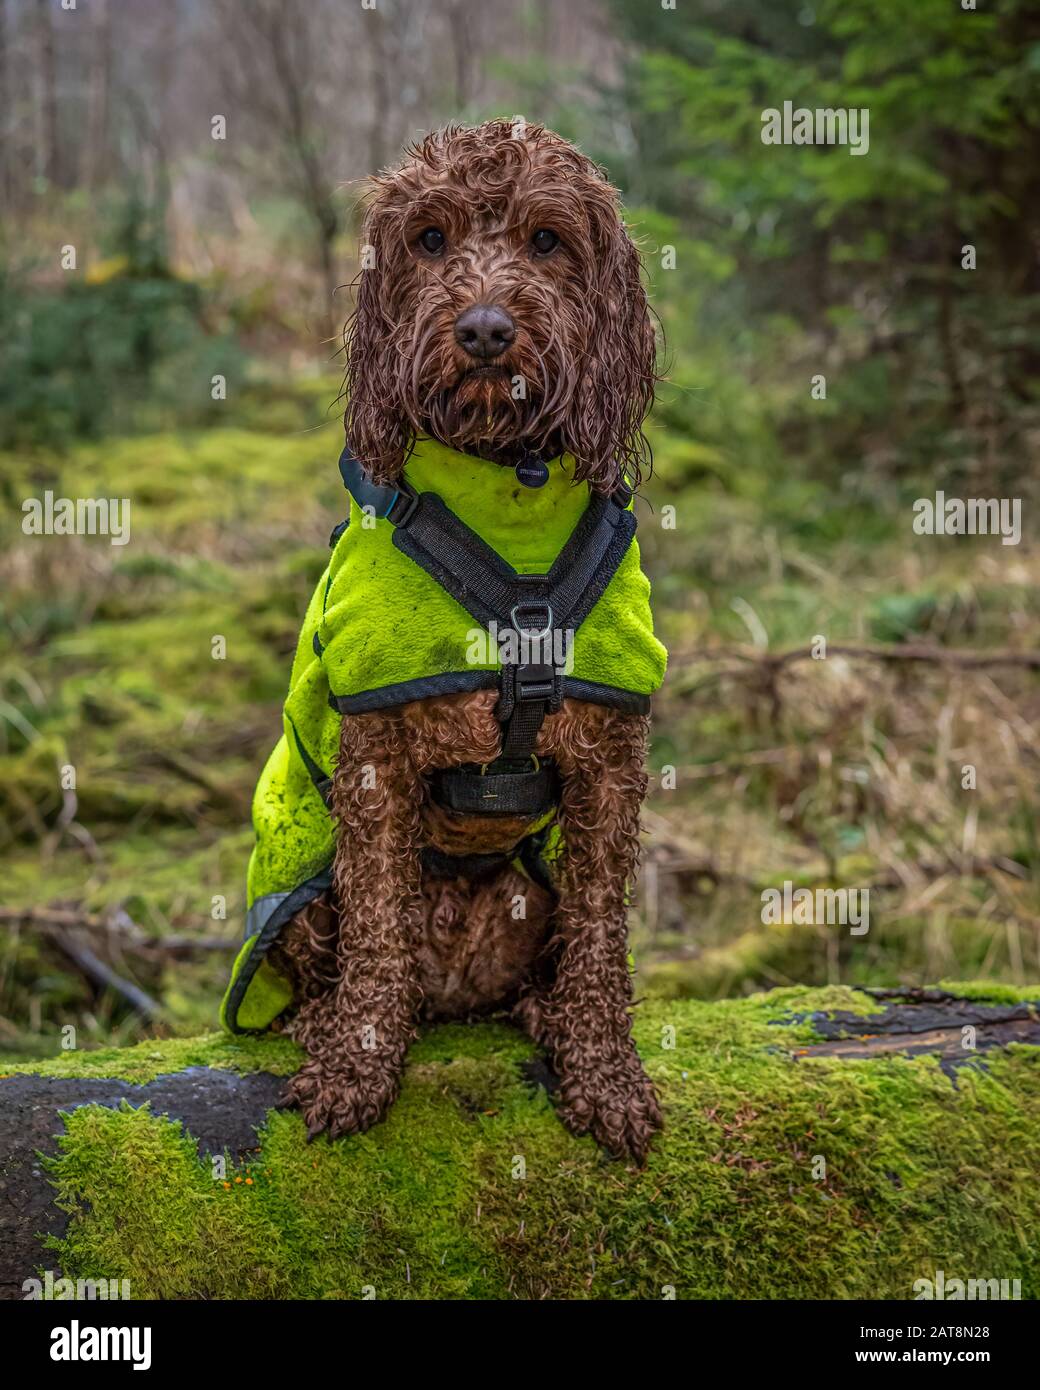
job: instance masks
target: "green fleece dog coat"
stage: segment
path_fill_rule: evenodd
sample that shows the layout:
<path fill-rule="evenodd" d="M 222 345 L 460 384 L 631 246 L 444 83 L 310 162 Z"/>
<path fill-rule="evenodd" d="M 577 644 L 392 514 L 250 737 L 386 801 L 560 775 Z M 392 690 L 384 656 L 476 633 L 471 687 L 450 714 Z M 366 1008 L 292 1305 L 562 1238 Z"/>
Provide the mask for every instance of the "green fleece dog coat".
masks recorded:
<path fill-rule="evenodd" d="M 484 615 L 480 619 L 447 589 L 420 548 L 406 554 L 394 524 L 351 497 L 350 515 L 306 612 L 284 708 L 284 731 L 259 780 L 252 804 L 256 843 L 248 866 L 246 934 L 221 1011 L 222 1022 L 233 1032 L 264 1029 L 291 1003 L 292 989 L 265 958 L 280 930 L 303 906 L 330 886 L 335 827 L 325 801 L 338 754 L 341 716 L 394 707 L 417 699 L 500 686 L 503 670 L 500 649 Z M 573 480 L 573 462 L 567 455 L 549 465 L 549 480 L 538 489 L 522 485 L 512 471 L 460 453 L 431 440 L 419 440 L 405 468 L 406 486 L 430 508 L 447 509 L 503 572 L 545 576 L 605 503 Z M 620 559 L 586 616 L 578 608 L 559 695 L 644 712 L 663 678 L 667 654 L 653 633 L 649 583 L 640 567 L 638 545 L 626 535 Z M 483 612 L 464 585 L 450 584 L 479 613 Z"/>

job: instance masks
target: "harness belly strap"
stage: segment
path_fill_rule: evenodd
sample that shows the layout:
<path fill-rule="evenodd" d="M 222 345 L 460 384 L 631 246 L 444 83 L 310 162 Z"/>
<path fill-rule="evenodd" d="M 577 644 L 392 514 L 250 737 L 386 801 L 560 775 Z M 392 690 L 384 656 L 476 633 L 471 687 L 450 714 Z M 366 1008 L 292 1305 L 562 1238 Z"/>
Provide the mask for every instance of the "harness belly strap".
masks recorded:
<path fill-rule="evenodd" d="M 471 764 L 435 772 L 432 778 L 432 794 L 437 804 L 450 811 L 492 817 L 539 816 L 557 800 L 559 788 L 557 772 L 552 762 L 527 759 L 518 764 L 503 755 L 484 769 Z"/>

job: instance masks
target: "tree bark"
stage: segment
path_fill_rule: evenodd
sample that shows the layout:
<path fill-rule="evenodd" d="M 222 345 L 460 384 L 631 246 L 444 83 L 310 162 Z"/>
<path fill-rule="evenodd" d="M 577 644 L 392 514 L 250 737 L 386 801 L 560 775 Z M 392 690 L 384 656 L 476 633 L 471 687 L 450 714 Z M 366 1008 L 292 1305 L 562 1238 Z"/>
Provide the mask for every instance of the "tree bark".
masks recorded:
<path fill-rule="evenodd" d="M 51 184 L 59 183 L 60 167 L 54 38 L 51 22 L 49 0 L 37 0 L 38 75 L 37 98 L 38 127 L 37 172 Z"/>
<path fill-rule="evenodd" d="M 92 61 L 88 77 L 89 87 L 87 121 L 87 134 L 83 180 L 86 187 L 93 191 L 104 185 L 108 172 L 108 132 L 112 66 L 111 21 L 108 0 L 95 0 L 95 8 Z"/>

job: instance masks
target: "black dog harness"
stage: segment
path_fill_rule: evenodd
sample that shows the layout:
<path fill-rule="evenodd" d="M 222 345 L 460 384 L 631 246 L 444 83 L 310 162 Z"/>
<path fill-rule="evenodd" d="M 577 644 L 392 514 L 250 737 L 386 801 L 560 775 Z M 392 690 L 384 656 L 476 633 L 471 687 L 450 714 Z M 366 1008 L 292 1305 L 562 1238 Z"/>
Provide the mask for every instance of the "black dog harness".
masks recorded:
<path fill-rule="evenodd" d="M 600 599 L 631 543 L 636 529 L 629 488 L 622 486 L 608 498 L 595 496 L 547 574 L 524 574 L 516 571 L 433 492 L 416 493 L 403 479 L 393 487 L 373 484 L 348 446 L 342 453 L 338 464 L 345 486 L 359 506 L 394 526 L 393 545 L 422 568 L 481 624 L 519 634 L 521 656 L 536 643 L 543 657 L 560 652 L 567 633 L 573 633 Z M 559 779 L 554 764 L 534 757 L 537 739 L 546 715 L 558 712 L 562 699 L 562 670 L 553 660 L 502 663 L 496 716 L 502 727 L 502 755 L 484 768 L 466 764 L 434 775 L 431 792 L 438 804 L 452 811 L 493 816 L 541 816 L 555 804 Z M 514 857 L 516 851 L 493 856 L 467 856 L 500 863 Z M 343 522 L 332 534 L 333 546 L 349 522 Z M 436 872 L 435 855 L 429 866 Z"/>

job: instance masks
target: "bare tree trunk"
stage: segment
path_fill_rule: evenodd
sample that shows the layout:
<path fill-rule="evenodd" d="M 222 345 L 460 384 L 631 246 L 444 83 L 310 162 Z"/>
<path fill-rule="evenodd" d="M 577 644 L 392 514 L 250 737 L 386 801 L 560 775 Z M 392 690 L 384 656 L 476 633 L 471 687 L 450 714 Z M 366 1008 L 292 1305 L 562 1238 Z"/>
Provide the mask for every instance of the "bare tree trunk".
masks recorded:
<path fill-rule="evenodd" d="M 541 53 L 548 55 L 552 54 L 553 27 L 553 9 L 552 0 L 539 0 L 538 13 L 539 47 Z"/>
<path fill-rule="evenodd" d="M 316 142 L 316 133 L 309 123 L 303 107 L 302 95 L 307 64 L 303 63 L 304 72 L 298 71 L 293 62 L 290 36 L 286 23 L 300 36 L 306 37 L 306 20 L 302 12 L 291 5 L 275 12 L 265 33 L 273 68 L 281 88 L 287 124 L 287 136 L 299 171 L 304 203 L 314 223 L 321 276 L 323 302 L 319 312 L 320 330 L 325 341 L 335 337 L 332 303 L 336 285 L 333 251 L 333 244 L 340 227 L 340 216 L 333 199 L 333 190 L 324 173 Z"/>
<path fill-rule="evenodd" d="M 956 150 L 952 151 L 950 188 L 943 223 L 943 241 L 939 258 L 940 274 L 938 293 L 937 318 L 939 341 L 951 412 L 958 424 L 964 419 L 967 403 L 958 347 L 954 307 L 954 278 L 957 272 L 950 260 L 960 242 L 957 233 L 956 198 L 958 187 L 956 168 Z"/>
<path fill-rule="evenodd" d="M 389 68 L 386 38 L 386 21 L 380 9 L 366 13 L 366 22 L 369 26 L 372 60 L 369 66 L 372 79 L 372 119 L 369 131 L 369 167 L 374 173 L 386 164 L 387 129 L 390 107 Z"/>
<path fill-rule="evenodd" d="M 457 116 L 465 109 L 472 97 L 471 64 L 475 46 L 473 29 L 476 15 L 468 0 L 450 0 L 447 10 L 447 22 L 451 40 L 454 69 L 454 97 Z"/>
<path fill-rule="evenodd" d="M 335 265 L 334 243 L 339 227 L 339 218 L 329 203 L 329 215 L 319 222 L 319 254 L 322 276 L 323 304 L 321 310 L 321 329 L 325 343 L 342 345 L 342 315 L 338 327 L 335 298 L 338 281 Z"/>
<path fill-rule="evenodd" d="M 104 185 L 108 172 L 108 134 L 112 63 L 111 22 L 108 0 L 94 0 L 94 20 L 93 51 L 89 77 L 86 153 L 83 184 L 90 190 L 95 190 Z"/>
<path fill-rule="evenodd" d="M 59 182 L 60 163 L 59 152 L 54 37 L 50 17 L 49 0 L 37 0 L 37 27 L 39 50 L 39 83 L 38 87 L 39 145 L 37 160 L 37 169 L 47 181 L 54 184 Z"/>
<path fill-rule="evenodd" d="M 938 289 L 938 333 L 951 413 L 956 420 L 960 421 L 965 411 L 965 395 L 956 343 L 953 309 L 953 271 L 943 267 Z"/>
<path fill-rule="evenodd" d="M 15 202 L 14 177 L 14 164 L 11 154 L 14 130 L 13 108 L 14 104 L 8 60 L 9 48 L 9 39 L 6 8 L 6 0 L 0 0 L 0 203 L 9 210 Z"/>

